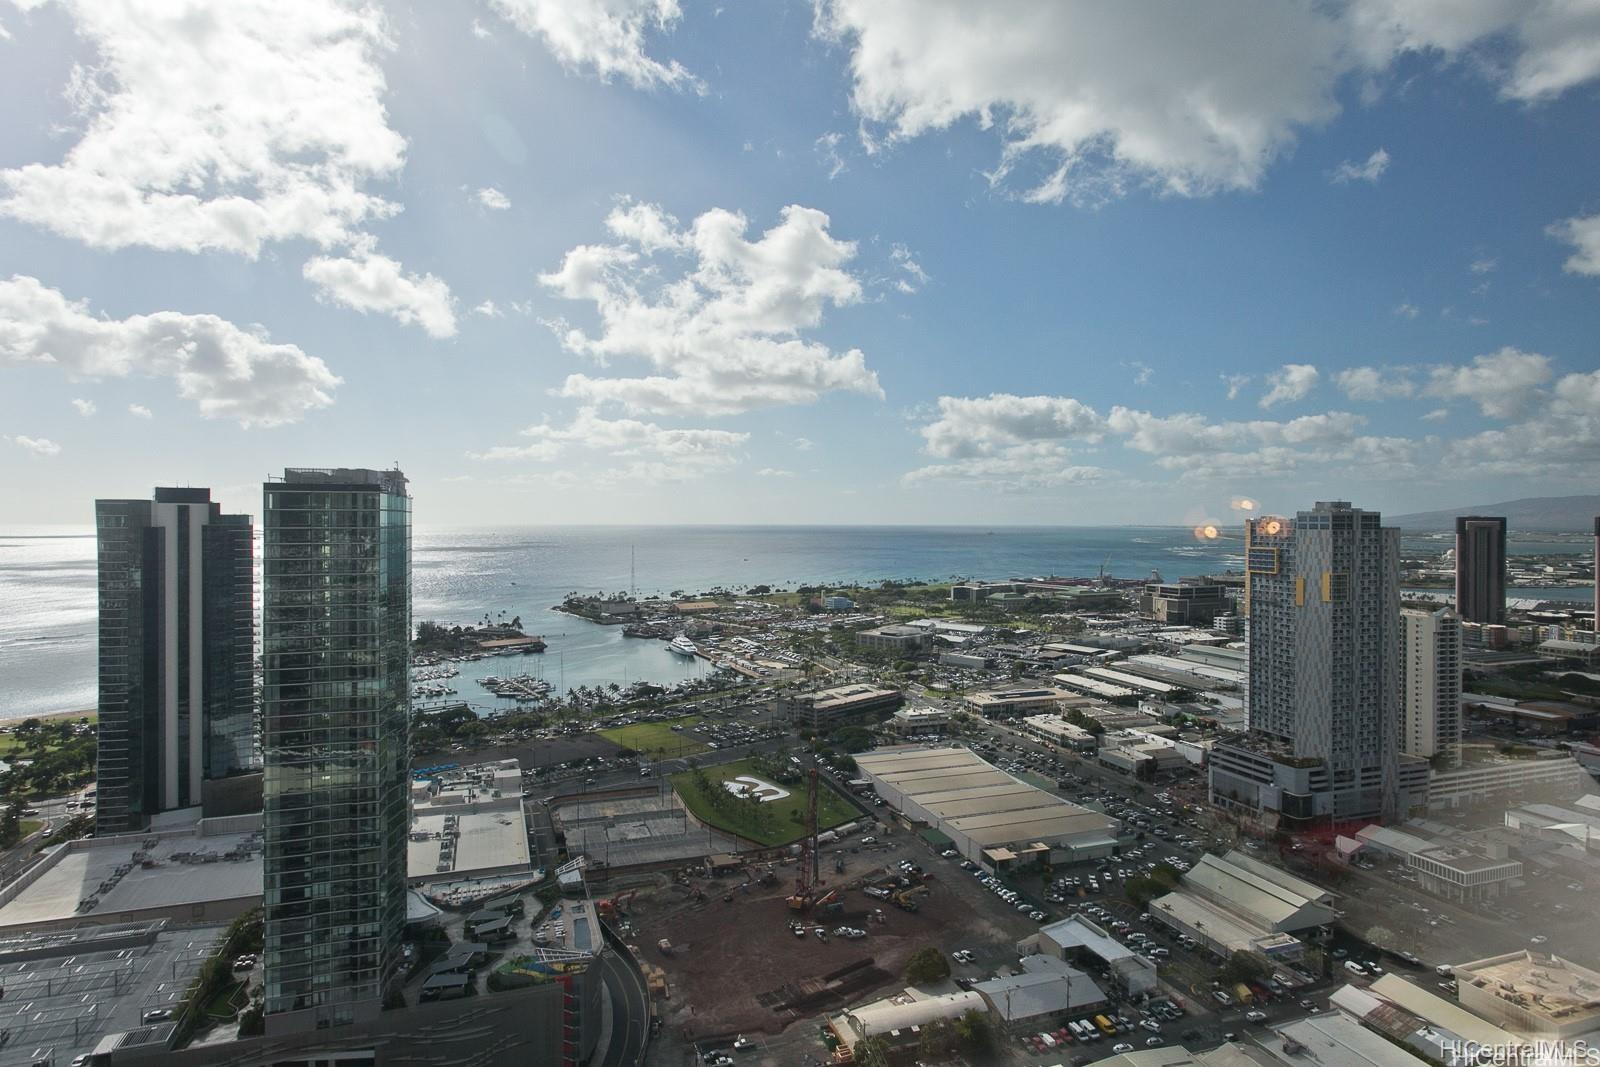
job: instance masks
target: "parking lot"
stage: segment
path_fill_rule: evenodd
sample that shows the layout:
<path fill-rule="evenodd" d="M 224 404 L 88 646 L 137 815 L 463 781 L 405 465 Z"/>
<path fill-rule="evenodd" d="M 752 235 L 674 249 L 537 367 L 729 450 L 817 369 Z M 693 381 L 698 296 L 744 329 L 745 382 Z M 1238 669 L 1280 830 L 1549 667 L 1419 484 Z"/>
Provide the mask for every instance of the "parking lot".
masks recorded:
<path fill-rule="evenodd" d="M 164 923 L 146 927 L 108 927 L 50 935 L 53 949 L 41 957 L 36 944 L 19 945 L 18 959 L 9 959 L 6 942 L 0 940 L 0 1035 L 0 1067 L 34 1064 L 41 1050 L 54 1054 L 56 1063 L 65 1064 L 78 1054 L 89 1052 L 106 1033 L 171 1022 L 205 960 L 216 951 L 226 930 L 221 927 L 168 929 Z"/>

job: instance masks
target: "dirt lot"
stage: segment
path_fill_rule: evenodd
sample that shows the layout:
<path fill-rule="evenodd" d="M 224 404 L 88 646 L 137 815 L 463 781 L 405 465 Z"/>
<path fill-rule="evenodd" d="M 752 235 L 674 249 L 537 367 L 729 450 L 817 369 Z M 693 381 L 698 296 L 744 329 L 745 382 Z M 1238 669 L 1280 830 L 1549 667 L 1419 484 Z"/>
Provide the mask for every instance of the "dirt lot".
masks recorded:
<path fill-rule="evenodd" d="M 741 876 L 696 882 L 708 895 L 704 904 L 689 903 L 681 889 L 638 896 L 629 912 L 644 957 L 665 969 L 673 995 L 661 1005 L 665 1022 L 690 1039 L 745 1033 L 777 1034 L 793 1024 L 866 1001 L 881 991 L 902 988 L 904 963 L 915 949 L 931 944 L 947 950 L 966 946 L 994 959 L 1014 958 L 1014 942 L 1037 928 L 1024 917 L 1003 906 L 955 864 L 932 855 L 921 843 L 899 836 L 892 844 L 845 853 L 848 867 L 843 875 L 833 873 L 833 852 L 823 854 L 824 877 L 832 884 L 844 884 L 908 857 L 936 875 L 917 913 L 905 912 L 852 888 L 844 892 L 845 913 L 824 920 L 830 935 L 825 943 L 810 933 L 798 940 L 787 925 L 791 917 L 784 898 L 792 889 L 794 866 L 779 869 L 779 885 L 740 892 Z M 867 929 L 868 937 L 850 941 L 831 935 L 838 925 Z M 673 946 L 673 955 L 665 958 L 655 944 L 665 936 Z M 885 923 L 870 922 L 870 911 L 882 907 Z"/>

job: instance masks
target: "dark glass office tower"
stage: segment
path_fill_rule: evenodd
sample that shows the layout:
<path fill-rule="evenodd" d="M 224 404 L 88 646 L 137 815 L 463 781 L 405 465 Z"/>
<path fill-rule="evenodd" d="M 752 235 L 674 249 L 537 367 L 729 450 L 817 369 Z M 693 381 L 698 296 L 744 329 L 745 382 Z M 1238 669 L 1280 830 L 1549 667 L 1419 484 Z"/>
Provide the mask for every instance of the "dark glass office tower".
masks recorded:
<path fill-rule="evenodd" d="M 1456 519 L 1456 612 L 1463 620 L 1483 624 L 1503 624 L 1505 615 L 1506 563 L 1506 519 L 1502 517 L 1463 516 Z"/>
<path fill-rule="evenodd" d="M 282 479 L 264 485 L 263 610 L 263 716 L 265 867 L 265 977 L 268 1034 L 353 1022 L 376 1014 L 398 964 L 405 917 L 408 781 L 411 502 L 403 473 L 361 469 L 287 469 Z"/>
<path fill-rule="evenodd" d="M 159 812 L 200 805 L 203 782 L 253 769 L 254 739 L 252 525 L 248 515 L 225 515 L 204 488 L 156 488 L 153 500 L 111 499 L 96 501 L 98 589 L 98 787 L 96 833 L 105 834 L 142 831 Z"/>

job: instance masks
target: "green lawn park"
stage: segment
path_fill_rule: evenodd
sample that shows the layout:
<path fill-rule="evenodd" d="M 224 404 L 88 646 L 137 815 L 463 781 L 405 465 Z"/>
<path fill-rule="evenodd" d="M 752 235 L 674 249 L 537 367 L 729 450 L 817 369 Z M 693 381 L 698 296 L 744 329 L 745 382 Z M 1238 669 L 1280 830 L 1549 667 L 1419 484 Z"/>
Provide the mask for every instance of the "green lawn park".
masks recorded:
<path fill-rule="evenodd" d="M 804 782 L 774 783 L 789 791 L 790 796 L 760 804 L 764 818 L 758 822 L 755 813 L 743 804 L 713 808 L 710 800 L 697 789 L 692 771 L 671 776 L 672 786 L 685 804 L 698 819 L 715 827 L 735 833 L 767 846 L 783 845 L 797 840 L 802 834 L 806 796 Z M 819 782 L 818 807 L 818 829 L 823 830 L 861 818 L 859 811 L 824 782 Z M 753 760 L 742 760 L 704 768 L 706 776 L 718 788 L 728 779 L 748 774 L 771 782 L 771 776 L 757 771 Z"/>
<path fill-rule="evenodd" d="M 675 719 L 636 724 L 597 731 L 599 735 L 622 747 L 655 757 L 676 757 L 696 754 L 710 750 L 707 745 L 688 731 L 690 727 L 702 721 L 700 716 L 687 716 Z M 675 732 L 670 728 L 675 725 L 681 726 L 684 732 Z"/>

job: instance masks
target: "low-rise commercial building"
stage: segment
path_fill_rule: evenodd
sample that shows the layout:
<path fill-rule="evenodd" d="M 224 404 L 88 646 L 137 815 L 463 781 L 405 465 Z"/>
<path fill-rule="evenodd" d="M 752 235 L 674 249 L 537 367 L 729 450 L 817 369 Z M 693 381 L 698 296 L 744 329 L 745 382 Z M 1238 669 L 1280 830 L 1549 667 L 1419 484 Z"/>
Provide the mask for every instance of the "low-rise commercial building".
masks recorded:
<path fill-rule="evenodd" d="M 1165 623 L 1177 623 L 1202 626 L 1209 626 L 1217 615 L 1230 610 L 1232 606 L 1225 586 L 1202 581 L 1173 583 L 1152 583 L 1145 586 L 1139 598 L 1139 612 L 1146 617 Z"/>
<path fill-rule="evenodd" d="M 897 710 L 884 724 L 884 729 L 891 733 L 901 736 L 934 733 L 941 733 L 951 725 L 951 713 L 944 708 L 928 707 L 909 707 Z"/>
<path fill-rule="evenodd" d="M 902 691 L 861 684 L 850 684 L 798 695 L 788 701 L 788 710 L 792 720 L 815 729 L 827 729 L 841 722 L 895 710 L 903 704 L 904 698 Z"/>
<path fill-rule="evenodd" d="M 1499 855 L 1475 851 L 1402 830 L 1374 825 L 1362 828 L 1355 836 L 1366 849 L 1386 855 L 1403 863 L 1418 874 L 1418 884 L 1426 890 L 1442 897 L 1462 903 L 1476 902 L 1496 898 L 1523 876 L 1523 863 L 1508 858 L 1503 847 L 1491 846 Z"/>
<path fill-rule="evenodd" d="M 1156 921 L 1195 938 L 1218 955 L 1227 956 L 1237 951 L 1248 951 L 1273 960 L 1296 960 L 1303 952 L 1303 939 L 1324 939 L 1336 920 L 1333 893 L 1236 850 L 1221 857 L 1207 853 L 1184 875 L 1179 889 L 1152 902 L 1149 910 Z"/>
<path fill-rule="evenodd" d="M 858 649 L 901 655 L 913 655 L 933 646 L 935 635 L 927 630 L 907 625 L 889 625 L 858 632 L 853 636 Z"/>
<path fill-rule="evenodd" d="M 1067 1014 L 1099 1009 L 1108 1001 L 1104 993 L 1089 975 L 1069 965 L 1059 957 L 1035 953 L 1018 959 L 1023 973 L 973 983 L 972 990 L 982 996 L 992 1013 L 1005 1025 L 1014 1029 L 1053 1029 L 1052 1021 L 1065 1018 Z"/>
<path fill-rule="evenodd" d="M 909 987 L 900 993 L 847 1011 L 827 1020 L 827 1025 L 843 1047 L 849 1051 L 853 1059 L 856 1046 L 868 1037 L 884 1038 L 893 1053 L 920 1044 L 920 1027 L 941 1021 L 953 1023 L 969 1010 L 987 1014 L 987 1004 L 980 994 L 970 991 L 934 995 Z"/>
<path fill-rule="evenodd" d="M 994 870 L 1035 861 L 1072 862 L 1111 854 L 1116 845 L 1118 821 L 1027 784 L 995 768 L 968 749 L 901 746 L 857 755 L 857 770 L 870 781 L 880 796 L 911 822 L 943 832 L 963 856 Z"/>
<path fill-rule="evenodd" d="M 1092 732 L 1068 721 L 1058 714 L 1031 715 L 1023 720 L 1022 727 L 1024 732 L 1053 744 L 1079 751 L 1093 751 L 1096 746 L 1096 738 Z"/>
<path fill-rule="evenodd" d="M 1356 784 L 1337 781 L 1322 757 L 1296 755 L 1290 745 L 1259 732 L 1221 740 L 1213 747 L 1208 761 L 1211 803 L 1287 828 L 1303 827 L 1350 818 L 1371 818 L 1378 811 L 1372 800 L 1382 791 L 1382 779 L 1369 774 Z M 1401 754 L 1397 762 L 1395 811 L 1403 815 L 1430 801 L 1429 762 Z"/>
<path fill-rule="evenodd" d="M 1039 954 L 1105 972 L 1120 989 L 1130 995 L 1152 992 L 1159 986 L 1158 971 L 1154 962 L 1116 939 L 1084 916 L 1073 916 L 1041 927 L 1037 934 L 1018 944 L 1018 952 L 1026 954 Z"/>
<path fill-rule="evenodd" d="M 987 717 L 1009 717 L 1053 711 L 1059 708 L 1063 702 L 1075 699 L 1077 694 L 1058 688 L 1034 686 L 1014 688 L 970 694 L 966 698 L 968 705 L 976 712 Z"/>

